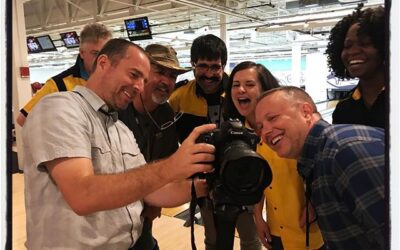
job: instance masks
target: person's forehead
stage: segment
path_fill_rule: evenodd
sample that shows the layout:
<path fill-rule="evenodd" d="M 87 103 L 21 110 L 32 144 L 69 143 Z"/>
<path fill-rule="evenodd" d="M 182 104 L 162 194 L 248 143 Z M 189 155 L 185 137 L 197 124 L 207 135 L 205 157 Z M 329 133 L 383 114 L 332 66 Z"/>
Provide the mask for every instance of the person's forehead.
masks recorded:
<path fill-rule="evenodd" d="M 159 71 L 160 74 L 169 76 L 170 75 L 179 75 L 179 73 L 178 71 L 156 63 L 151 62 L 151 68 L 154 70 Z"/>
<path fill-rule="evenodd" d="M 280 92 L 274 92 L 270 94 L 266 96 L 265 96 L 259 101 L 257 106 L 261 108 L 266 111 L 269 111 L 275 109 L 281 109 L 282 106 L 286 104 L 285 99 L 282 95 L 282 93 Z"/>
<path fill-rule="evenodd" d="M 150 71 L 150 62 L 146 54 L 137 48 L 132 46 L 129 46 L 126 51 L 124 56 L 123 57 L 119 59 L 119 61 L 118 65 L 121 67 L 131 69 L 141 70 L 145 77 L 148 77 L 148 75 Z"/>
<path fill-rule="evenodd" d="M 102 42 L 99 41 L 95 42 L 87 42 L 83 43 L 80 45 L 81 49 L 88 50 L 99 50 L 104 46 L 105 42 Z"/>
<path fill-rule="evenodd" d="M 346 33 L 347 37 L 349 34 L 356 34 L 353 32 L 356 32 L 359 28 L 359 24 L 357 23 L 353 23 L 355 24 L 350 25 Z"/>
<path fill-rule="evenodd" d="M 209 59 L 203 58 L 199 58 L 197 62 L 198 63 L 202 63 L 211 65 L 214 64 L 221 64 L 221 58 L 215 59 Z"/>
<path fill-rule="evenodd" d="M 360 33 L 360 24 L 358 23 L 353 23 L 349 28 L 346 34 L 346 39 L 352 38 L 353 39 L 359 39 L 363 40 L 364 39 L 368 39 L 370 38 L 368 34 L 369 33 L 363 32 Z"/>
<path fill-rule="evenodd" d="M 349 40 L 350 38 L 354 40 L 365 41 L 371 41 L 371 35 L 368 30 L 360 30 L 360 28 L 359 23 L 355 23 L 357 24 L 354 24 L 349 28 L 347 33 L 346 36 L 346 40 Z"/>
<path fill-rule="evenodd" d="M 126 49 L 126 53 L 125 53 L 127 58 L 132 58 L 134 59 L 133 61 L 138 58 L 147 62 L 149 62 L 148 63 L 150 67 L 150 60 L 146 54 L 145 52 L 134 46 L 130 46 Z"/>
<path fill-rule="evenodd" d="M 169 68 L 158 64 L 153 62 L 151 62 L 151 67 L 153 70 L 160 71 L 160 73 L 166 73 L 173 72 L 175 71 Z"/>
<path fill-rule="evenodd" d="M 248 79 L 252 79 L 256 77 L 257 77 L 257 71 L 253 68 L 246 68 L 238 71 L 236 73 L 233 80 L 236 80 L 240 78 Z"/>

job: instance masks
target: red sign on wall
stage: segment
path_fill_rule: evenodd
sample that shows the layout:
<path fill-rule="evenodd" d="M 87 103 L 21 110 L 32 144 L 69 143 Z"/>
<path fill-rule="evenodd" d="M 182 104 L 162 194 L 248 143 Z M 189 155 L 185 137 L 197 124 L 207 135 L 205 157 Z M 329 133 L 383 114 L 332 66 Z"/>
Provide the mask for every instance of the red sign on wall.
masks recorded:
<path fill-rule="evenodd" d="M 26 78 L 30 77 L 30 74 L 29 67 L 20 67 L 20 75 L 22 78 Z"/>

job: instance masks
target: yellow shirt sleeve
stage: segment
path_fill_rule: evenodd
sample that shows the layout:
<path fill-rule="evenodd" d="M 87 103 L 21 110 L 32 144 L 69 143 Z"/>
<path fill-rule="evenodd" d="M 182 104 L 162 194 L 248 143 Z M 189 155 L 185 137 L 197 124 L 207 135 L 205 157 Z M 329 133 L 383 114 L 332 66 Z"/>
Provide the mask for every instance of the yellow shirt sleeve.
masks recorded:
<path fill-rule="evenodd" d="M 43 86 L 28 102 L 21 110 L 21 114 L 22 113 L 26 116 L 27 116 L 34 106 L 45 96 L 52 93 L 57 92 L 58 92 L 58 88 L 57 88 L 56 84 L 53 79 L 50 79 L 46 81 L 46 82 Z"/>

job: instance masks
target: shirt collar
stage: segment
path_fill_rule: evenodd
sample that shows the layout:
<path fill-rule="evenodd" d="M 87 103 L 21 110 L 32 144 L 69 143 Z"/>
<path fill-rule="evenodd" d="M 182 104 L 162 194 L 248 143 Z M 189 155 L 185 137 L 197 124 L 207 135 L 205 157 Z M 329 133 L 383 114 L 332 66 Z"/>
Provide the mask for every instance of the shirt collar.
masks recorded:
<path fill-rule="evenodd" d="M 321 134 L 330 124 L 322 119 L 320 119 L 311 129 L 305 141 L 301 157 L 298 159 L 298 163 L 297 165 L 299 174 L 305 179 L 311 175 L 314 167 L 314 165 L 318 158 L 318 154 L 319 148 L 325 139 Z"/>
<path fill-rule="evenodd" d="M 361 99 L 362 97 L 361 89 L 360 88 L 358 84 L 351 96 L 355 101 L 356 99 L 356 101 Z M 380 92 L 381 93 L 385 90 L 385 86 L 383 86 Z"/>
<path fill-rule="evenodd" d="M 104 100 L 99 97 L 96 93 L 86 87 L 78 85 L 72 90 L 77 93 L 83 97 L 89 104 L 93 109 L 102 113 L 107 116 L 110 116 L 113 120 L 115 123 L 118 119 L 118 113 L 110 108 L 108 106 L 104 101 Z"/>

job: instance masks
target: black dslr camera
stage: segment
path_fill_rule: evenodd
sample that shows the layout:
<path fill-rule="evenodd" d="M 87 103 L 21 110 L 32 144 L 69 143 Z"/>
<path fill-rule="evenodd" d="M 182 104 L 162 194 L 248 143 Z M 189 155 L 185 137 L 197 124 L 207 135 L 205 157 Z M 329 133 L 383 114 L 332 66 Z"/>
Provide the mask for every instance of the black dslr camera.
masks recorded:
<path fill-rule="evenodd" d="M 202 134 L 197 139 L 197 143 L 206 143 L 214 145 L 216 149 L 215 160 L 213 163 L 214 168 L 214 172 L 206 174 L 205 175 L 210 191 L 210 196 L 213 202 L 215 213 L 220 213 L 229 217 L 230 207 L 241 207 L 255 204 L 259 202 L 264 190 L 272 181 L 272 172 L 267 162 L 259 154 L 255 152 L 259 138 L 255 133 L 244 127 L 240 121 L 236 119 L 227 121 L 221 124 L 221 128 L 208 133 Z"/>

